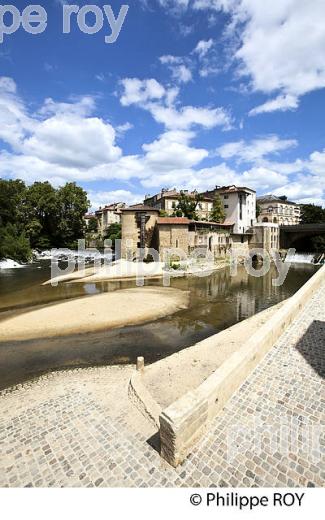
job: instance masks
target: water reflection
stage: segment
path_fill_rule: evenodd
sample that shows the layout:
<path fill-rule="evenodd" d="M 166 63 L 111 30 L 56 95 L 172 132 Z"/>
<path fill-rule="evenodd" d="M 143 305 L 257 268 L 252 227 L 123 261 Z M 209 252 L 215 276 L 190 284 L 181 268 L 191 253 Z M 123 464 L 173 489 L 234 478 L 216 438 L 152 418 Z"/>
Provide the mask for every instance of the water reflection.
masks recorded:
<path fill-rule="evenodd" d="M 44 340 L 4 343 L 0 345 L 0 389 L 45 372 L 66 367 L 129 363 L 133 363 L 138 355 L 144 355 L 148 363 L 168 355 L 205 338 L 291 296 L 296 290 L 304 284 L 317 268 L 312 265 L 299 266 L 290 269 L 286 280 L 282 287 L 274 287 L 271 280 L 278 277 L 275 268 L 262 278 L 255 278 L 248 275 L 244 268 L 239 268 L 236 276 L 231 277 L 229 269 L 223 269 L 205 278 L 191 277 L 174 279 L 171 286 L 190 291 L 190 307 L 173 315 L 141 326 L 129 327 L 98 333 L 75 335 L 69 337 Z M 44 263 L 42 269 L 30 268 L 15 270 L 0 276 L 0 310 L 0 319 L 6 317 L 8 309 L 18 309 L 22 306 L 38 305 L 69 298 L 132 287 L 134 282 L 127 281 L 61 285 L 55 289 L 50 286 L 40 287 L 40 283 L 49 277 L 49 266 Z M 152 280 L 146 284 L 161 285 L 161 280 Z"/>

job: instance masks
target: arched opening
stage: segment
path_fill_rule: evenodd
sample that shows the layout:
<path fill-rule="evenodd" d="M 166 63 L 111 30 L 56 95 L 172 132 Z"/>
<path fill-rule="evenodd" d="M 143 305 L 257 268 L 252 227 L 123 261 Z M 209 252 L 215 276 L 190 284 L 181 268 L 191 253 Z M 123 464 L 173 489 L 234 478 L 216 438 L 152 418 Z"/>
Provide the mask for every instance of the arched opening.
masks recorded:
<path fill-rule="evenodd" d="M 262 221 L 263 223 L 267 223 L 268 222 L 268 218 L 266 217 L 264 217 Z"/>
<path fill-rule="evenodd" d="M 277 223 L 278 221 L 276 217 L 273 218 L 273 223 Z"/>
<path fill-rule="evenodd" d="M 212 235 L 209 239 L 209 251 L 212 252 L 212 245 L 213 239 Z"/>

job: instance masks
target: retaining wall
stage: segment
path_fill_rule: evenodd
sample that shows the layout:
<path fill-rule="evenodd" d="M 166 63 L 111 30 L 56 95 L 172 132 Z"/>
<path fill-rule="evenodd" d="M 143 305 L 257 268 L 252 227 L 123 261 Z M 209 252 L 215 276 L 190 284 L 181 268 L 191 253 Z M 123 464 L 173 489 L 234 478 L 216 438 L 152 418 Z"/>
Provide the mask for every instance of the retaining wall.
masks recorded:
<path fill-rule="evenodd" d="M 159 419 L 160 426 L 161 456 L 174 467 L 181 463 L 191 451 L 195 443 L 204 433 L 208 427 L 211 420 L 220 413 L 226 402 L 243 383 L 285 330 L 295 318 L 301 309 L 325 281 L 325 265 L 273 315 L 269 321 L 265 324 L 209 377 L 196 389 L 186 394 L 161 412 Z"/>

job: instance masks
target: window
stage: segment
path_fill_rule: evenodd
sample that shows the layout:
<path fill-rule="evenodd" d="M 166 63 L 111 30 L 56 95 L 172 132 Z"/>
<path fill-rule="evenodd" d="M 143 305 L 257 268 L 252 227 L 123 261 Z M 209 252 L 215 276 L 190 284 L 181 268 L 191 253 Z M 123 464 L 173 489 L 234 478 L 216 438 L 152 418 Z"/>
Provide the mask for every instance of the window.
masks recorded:
<path fill-rule="evenodd" d="M 176 202 L 172 202 L 172 209 L 175 209 L 176 207 Z"/>
<path fill-rule="evenodd" d="M 224 199 L 226 200 L 230 198 L 229 197 L 228 195 L 224 195 Z"/>
<path fill-rule="evenodd" d="M 224 208 L 227 209 L 229 208 L 229 205 L 224 205 Z"/>
<path fill-rule="evenodd" d="M 180 247 L 179 246 L 179 241 L 180 240 L 176 239 L 176 248 Z"/>

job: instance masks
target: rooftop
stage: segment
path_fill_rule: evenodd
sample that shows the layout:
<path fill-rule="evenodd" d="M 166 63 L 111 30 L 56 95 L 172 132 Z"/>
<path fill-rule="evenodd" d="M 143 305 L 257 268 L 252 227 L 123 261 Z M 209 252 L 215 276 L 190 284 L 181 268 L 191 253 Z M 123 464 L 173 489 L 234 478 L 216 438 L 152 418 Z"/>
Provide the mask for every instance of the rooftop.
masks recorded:
<path fill-rule="evenodd" d="M 276 202 L 278 203 L 292 205 L 298 206 L 298 204 L 292 201 L 282 199 L 278 196 L 271 194 L 267 194 L 269 195 L 265 195 L 257 197 L 257 202 L 262 203 Z"/>

